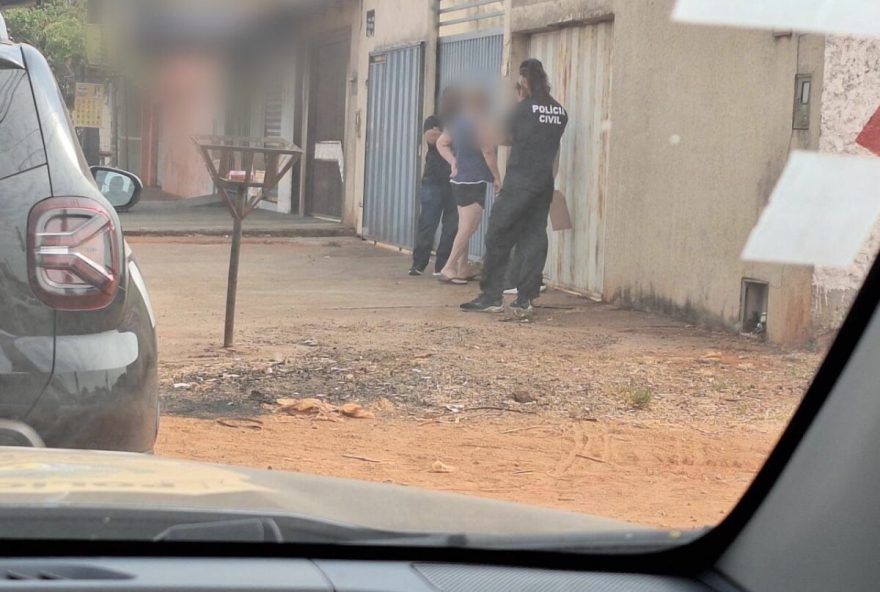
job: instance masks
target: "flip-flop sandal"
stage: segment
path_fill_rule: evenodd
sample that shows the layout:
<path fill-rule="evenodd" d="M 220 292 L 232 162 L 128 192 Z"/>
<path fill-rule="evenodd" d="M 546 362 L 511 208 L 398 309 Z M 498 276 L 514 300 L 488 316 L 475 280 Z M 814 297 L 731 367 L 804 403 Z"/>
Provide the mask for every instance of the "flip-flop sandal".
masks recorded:
<path fill-rule="evenodd" d="M 454 278 L 450 280 L 450 283 L 454 285 L 467 285 L 468 283 L 468 279 L 460 278 Z"/>

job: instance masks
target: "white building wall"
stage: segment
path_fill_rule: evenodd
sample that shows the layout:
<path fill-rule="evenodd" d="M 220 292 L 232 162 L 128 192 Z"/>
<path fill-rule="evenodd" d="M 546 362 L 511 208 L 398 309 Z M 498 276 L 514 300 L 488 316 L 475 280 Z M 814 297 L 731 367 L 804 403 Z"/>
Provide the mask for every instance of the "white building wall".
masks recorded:
<path fill-rule="evenodd" d="M 857 144 L 855 140 L 873 114 L 880 106 L 880 40 L 857 39 L 840 37 L 830 37 L 826 40 L 824 85 L 822 99 L 820 151 L 840 154 L 871 155 L 869 151 Z M 880 221 L 878 221 L 864 247 L 854 263 L 847 269 L 827 268 L 816 268 L 813 277 L 813 303 L 814 331 L 818 336 L 833 331 L 839 327 L 880 248 Z"/>
<path fill-rule="evenodd" d="M 423 114 L 433 112 L 436 74 L 437 18 L 434 3 L 422 0 L 361 0 L 361 25 L 359 31 L 359 49 L 357 63 L 357 77 L 358 91 L 356 99 L 356 112 L 354 130 L 356 139 L 354 160 L 352 168 L 358 197 L 355 217 L 357 230 L 360 234 L 363 229 L 363 194 L 366 166 L 366 123 L 368 100 L 367 90 L 370 52 L 422 42 L 425 47 Z M 371 37 L 366 34 L 365 15 L 370 10 L 375 11 L 375 31 Z"/>

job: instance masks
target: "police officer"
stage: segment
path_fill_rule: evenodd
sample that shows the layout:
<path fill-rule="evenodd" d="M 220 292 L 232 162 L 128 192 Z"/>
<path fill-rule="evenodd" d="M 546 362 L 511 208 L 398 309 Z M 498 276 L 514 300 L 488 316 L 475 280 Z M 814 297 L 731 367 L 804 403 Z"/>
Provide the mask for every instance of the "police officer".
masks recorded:
<path fill-rule="evenodd" d="M 547 221 L 554 190 L 554 182 L 561 139 L 568 122 L 567 111 L 551 96 L 547 75 L 538 59 L 527 59 L 520 66 L 518 83 L 523 99 L 517 104 L 509 121 L 507 142 L 511 147 L 502 192 L 492 209 L 488 227 L 480 295 L 472 301 L 461 305 L 461 309 L 468 312 L 503 312 L 503 295 L 505 276 L 512 248 L 516 246 L 522 265 L 517 286 L 518 295 L 511 308 L 515 315 L 526 316 L 533 312 L 532 301 L 539 295 L 548 248 Z"/>

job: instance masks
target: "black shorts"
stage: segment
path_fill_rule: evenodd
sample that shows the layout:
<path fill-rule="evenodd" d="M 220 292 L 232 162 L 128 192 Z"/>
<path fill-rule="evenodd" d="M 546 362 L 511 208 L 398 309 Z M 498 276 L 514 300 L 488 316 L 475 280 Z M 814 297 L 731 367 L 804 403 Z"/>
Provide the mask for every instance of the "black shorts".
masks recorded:
<path fill-rule="evenodd" d="M 487 188 L 487 183 L 481 182 L 470 184 L 462 184 L 452 183 L 453 192 L 456 202 L 459 207 L 465 207 L 475 203 L 479 204 L 483 209 L 485 207 Z"/>

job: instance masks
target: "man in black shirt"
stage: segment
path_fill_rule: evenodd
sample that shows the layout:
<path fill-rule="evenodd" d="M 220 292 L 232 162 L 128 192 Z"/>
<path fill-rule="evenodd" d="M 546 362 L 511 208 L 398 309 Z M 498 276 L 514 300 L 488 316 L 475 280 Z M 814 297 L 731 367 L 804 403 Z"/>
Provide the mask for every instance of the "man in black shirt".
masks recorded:
<path fill-rule="evenodd" d="M 428 146 L 420 191 L 420 212 L 415 246 L 409 276 L 421 276 L 428 265 L 437 229 L 442 220 L 441 235 L 436 254 L 434 275 L 437 276 L 447 263 L 458 228 L 458 211 L 450 182 L 451 167 L 437 150 L 436 143 L 443 131 L 444 122 L 449 120 L 457 107 L 458 97 L 454 89 L 448 88 L 443 93 L 440 103 L 440 114 L 428 116 L 423 125 L 424 138 Z"/>
<path fill-rule="evenodd" d="M 520 315 L 532 314 L 532 300 L 539 295 L 548 248 L 547 221 L 554 190 L 554 182 L 561 139 L 568 122 L 567 112 L 551 95 L 546 73 L 541 62 L 535 59 L 527 59 L 520 67 L 519 84 L 523 98 L 516 106 L 508 124 L 510 152 L 502 191 L 493 207 L 488 226 L 480 296 L 461 306 L 462 310 L 474 312 L 503 312 L 503 295 L 505 276 L 512 248 L 516 247 L 521 264 L 517 287 L 518 295 L 512 306 L 513 313 Z"/>

